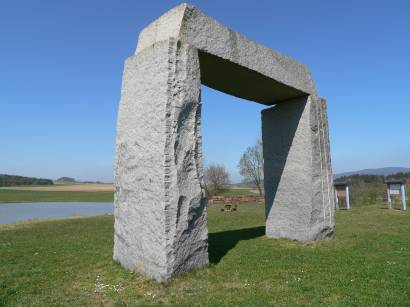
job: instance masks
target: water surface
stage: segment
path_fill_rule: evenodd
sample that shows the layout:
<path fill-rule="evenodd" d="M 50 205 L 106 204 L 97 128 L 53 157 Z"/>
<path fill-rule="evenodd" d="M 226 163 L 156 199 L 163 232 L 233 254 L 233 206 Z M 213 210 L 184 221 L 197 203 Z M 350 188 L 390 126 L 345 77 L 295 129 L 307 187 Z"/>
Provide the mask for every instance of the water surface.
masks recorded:
<path fill-rule="evenodd" d="M 36 202 L 34 203 L 0 203 L 0 224 L 7 224 L 30 220 L 71 217 L 76 216 L 93 216 L 109 214 L 113 213 L 113 203 L 83 202 Z"/>

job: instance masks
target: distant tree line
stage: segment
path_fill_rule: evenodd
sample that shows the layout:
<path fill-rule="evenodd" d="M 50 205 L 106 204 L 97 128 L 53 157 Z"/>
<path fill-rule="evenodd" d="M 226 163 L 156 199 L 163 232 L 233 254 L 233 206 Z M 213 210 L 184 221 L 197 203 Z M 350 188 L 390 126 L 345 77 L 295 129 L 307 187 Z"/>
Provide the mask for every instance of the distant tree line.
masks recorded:
<path fill-rule="evenodd" d="M 57 179 L 56 182 L 59 183 L 74 183 L 77 181 L 73 178 L 69 177 L 61 177 Z"/>
<path fill-rule="evenodd" d="M 9 186 L 30 185 L 53 185 L 53 181 L 49 179 L 38 178 L 19 176 L 3 174 L 0 174 L 0 186 Z"/>
<path fill-rule="evenodd" d="M 407 180 L 410 180 L 410 172 L 400 172 L 390 175 L 386 176 L 386 179 L 390 179 L 405 180 L 403 179 Z"/>
<path fill-rule="evenodd" d="M 401 172 L 393 174 L 387 176 L 379 175 L 354 175 L 338 177 L 334 182 L 340 182 L 347 181 L 349 182 L 350 200 L 358 205 L 365 204 L 373 204 L 377 202 L 383 202 L 386 188 L 384 181 L 387 179 L 398 179 L 396 180 L 410 179 L 410 172 L 405 173 Z"/>
<path fill-rule="evenodd" d="M 386 180 L 394 179 L 401 180 L 410 180 L 410 172 L 400 172 L 385 176 L 381 175 L 357 175 L 359 174 L 354 175 L 338 177 L 335 181 L 336 182 L 345 181 L 347 180 L 351 182 L 355 182 L 374 183 L 383 183 L 385 179 Z"/>

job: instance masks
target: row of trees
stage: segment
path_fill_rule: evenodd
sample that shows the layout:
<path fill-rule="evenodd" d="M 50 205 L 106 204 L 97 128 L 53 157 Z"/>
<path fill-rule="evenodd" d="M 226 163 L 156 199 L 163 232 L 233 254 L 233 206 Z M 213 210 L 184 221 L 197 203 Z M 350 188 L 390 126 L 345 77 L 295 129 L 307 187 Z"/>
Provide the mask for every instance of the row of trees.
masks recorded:
<path fill-rule="evenodd" d="M 36 178 L 30 177 L 19 176 L 3 174 L 0 174 L 0 186 L 8 186 L 29 185 L 53 185 L 53 181 L 49 179 Z"/>
<path fill-rule="evenodd" d="M 244 177 L 244 181 L 254 185 L 258 190 L 261 197 L 263 194 L 263 154 L 262 141 L 258 140 L 254 146 L 248 147 L 241 157 L 238 166 L 240 174 Z M 229 182 L 229 173 L 222 164 L 211 164 L 205 168 L 204 175 L 205 186 L 207 191 L 207 195 L 213 195 L 217 192 L 222 190 Z"/>
<path fill-rule="evenodd" d="M 385 176 L 381 175 L 353 175 L 340 177 L 335 180 L 335 182 L 344 181 L 349 181 L 350 201 L 359 204 L 372 204 L 383 201 L 385 196 L 386 187 L 384 181 L 387 179 L 396 179 L 401 180 L 406 179 L 410 179 L 410 173 L 405 173 L 401 172 Z"/>
<path fill-rule="evenodd" d="M 386 176 L 386 179 L 390 179 L 405 180 L 403 179 L 407 180 L 410 180 L 410 172 L 400 172 L 390 175 Z"/>

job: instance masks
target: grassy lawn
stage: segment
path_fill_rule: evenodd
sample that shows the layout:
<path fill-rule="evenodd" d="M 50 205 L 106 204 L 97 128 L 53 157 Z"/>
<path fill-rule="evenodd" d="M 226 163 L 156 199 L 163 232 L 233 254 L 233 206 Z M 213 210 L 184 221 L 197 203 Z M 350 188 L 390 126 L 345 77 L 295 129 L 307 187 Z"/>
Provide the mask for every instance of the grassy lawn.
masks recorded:
<path fill-rule="evenodd" d="M 68 219 L 0 226 L 0 305 L 157 305 L 162 304 L 185 305 L 244 305 L 253 306 L 276 305 L 334 305 L 345 306 L 394 305 L 409 306 L 410 300 L 410 214 L 395 210 L 387 210 L 377 206 L 354 208 L 350 211 L 341 210 L 336 213 L 337 231 L 334 240 L 306 243 L 264 238 L 263 205 L 240 205 L 237 212 L 220 212 L 220 206 L 209 207 L 209 239 L 210 267 L 194 270 L 177 278 L 166 284 L 158 284 L 138 275 L 128 272 L 112 261 L 113 233 L 113 217 L 103 217 Z"/>
<path fill-rule="evenodd" d="M 0 203 L 15 202 L 40 202 L 63 201 L 70 201 L 93 202 L 113 202 L 113 192 L 109 191 L 89 192 L 67 191 L 41 191 L 19 190 L 10 190 L 0 189 Z"/>
<path fill-rule="evenodd" d="M 259 196 L 259 194 L 257 193 L 251 192 L 253 191 L 249 188 L 240 188 L 236 189 L 226 189 L 221 191 L 216 194 L 218 196 L 250 196 Z"/>

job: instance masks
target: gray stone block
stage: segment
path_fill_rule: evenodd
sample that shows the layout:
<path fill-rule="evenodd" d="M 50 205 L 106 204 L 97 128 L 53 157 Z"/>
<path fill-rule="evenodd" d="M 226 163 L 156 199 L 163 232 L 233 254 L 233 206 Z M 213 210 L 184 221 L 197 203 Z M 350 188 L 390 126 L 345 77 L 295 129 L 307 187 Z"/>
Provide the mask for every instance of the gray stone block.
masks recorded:
<path fill-rule="evenodd" d="M 262 111 L 262 133 L 263 137 L 266 213 L 266 236 L 273 238 L 285 238 L 299 240 L 314 240 L 332 236 L 334 227 L 331 171 L 329 162 L 328 139 L 324 129 L 323 107 L 320 100 L 316 99 L 312 96 L 303 97 L 283 102 L 271 108 Z"/>
<path fill-rule="evenodd" d="M 200 82 L 198 53 L 195 48 L 179 41 L 169 40 L 159 43 L 128 59 L 125 65 L 120 108 L 118 118 L 115 187 L 115 235 L 114 258 L 126 268 L 143 273 L 160 281 L 165 281 L 173 275 L 208 263 L 206 211 L 202 181 L 200 124 Z"/>
<path fill-rule="evenodd" d="M 270 105 L 278 101 L 291 99 L 307 94 L 315 94 L 316 92 L 310 73 L 305 65 L 287 56 L 281 54 L 257 43 L 230 29 L 204 14 L 194 7 L 188 4 L 181 4 L 164 14 L 144 29 L 139 36 L 136 54 L 159 41 L 175 38 L 194 46 L 200 51 L 201 69 L 202 83 L 232 95 Z M 220 65 L 225 65 L 225 69 Z"/>

